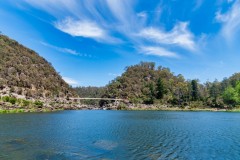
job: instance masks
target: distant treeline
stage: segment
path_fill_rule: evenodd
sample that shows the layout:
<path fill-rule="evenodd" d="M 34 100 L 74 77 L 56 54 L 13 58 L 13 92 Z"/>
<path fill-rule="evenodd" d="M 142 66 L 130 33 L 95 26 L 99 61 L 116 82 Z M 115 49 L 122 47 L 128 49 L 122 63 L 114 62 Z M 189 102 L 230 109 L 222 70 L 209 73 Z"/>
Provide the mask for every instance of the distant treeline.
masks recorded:
<path fill-rule="evenodd" d="M 236 73 L 230 77 L 226 78 L 222 81 L 215 80 L 214 82 L 207 82 L 203 84 L 199 83 L 199 80 L 196 79 L 192 80 L 187 80 L 181 75 L 175 75 L 167 68 L 160 66 L 156 67 L 154 62 L 141 62 L 139 64 L 127 67 L 125 72 L 120 76 L 113 80 L 105 87 L 97 88 L 99 87 L 81 87 L 75 88 L 80 97 L 98 97 L 121 98 L 126 99 L 135 104 L 154 104 L 183 107 L 189 106 L 192 107 L 208 107 L 221 108 L 226 107 L 231 108 L 240 105 L 240 73 Z"/>
<path fill-rule="evenodd" d="M 105 91 L 106 88 L 104 87 L 95 87 L 90 86 L 86 87 L 76 87 L 75 89 L 77 93 L 80 97 L 93 98 L 100 98 L 104 95 Z"/>
<path fill-rule="evenodd" d="M 104 96 L 106 92 L 106 87 L 97 87 L 90 86 L 86 87 L 78 87 L 74 88 L 76 92 L 80 97 L 89 98 L 99 98 L 104 97 Z M 100 103 L 99 101 L 95 100 L 81 100 L 81 104 L 82 103 L 90 105 L 99 105 Z"/>

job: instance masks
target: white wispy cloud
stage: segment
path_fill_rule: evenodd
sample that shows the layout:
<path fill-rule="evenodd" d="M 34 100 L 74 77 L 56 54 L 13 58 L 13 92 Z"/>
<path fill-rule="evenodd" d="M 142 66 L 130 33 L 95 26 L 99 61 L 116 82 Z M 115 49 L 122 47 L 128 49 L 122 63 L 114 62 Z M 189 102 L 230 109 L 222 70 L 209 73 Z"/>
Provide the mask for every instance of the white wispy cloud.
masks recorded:
<path fill-rule="evenodd" d="M 78 86 L 79 84 L 79 82 L 78 81 L 68 77 L 62 77 L 65 82 L 72 86 Z"/>
<path fill-rule="evenodd" d="M 83 1 L 71 0 L 67 1 L 61 0 L 44 0 L 40 1 L 30 0 L 24 0 L 28 3 L 36 8 L 43 10 L 55 17 L 55 22 L 50 22 L 55 28 L 74 37 L 82 37 L 92 39 L 100 43 L 115 44 L 123 44 L 125 41 L 135 47 L 137 52 L 140 47 L 140 50 L 148 55 L 152 55 L 170 57 L 176 57 L 176 53 L 169 50 L 177 46 L 186 49 L 192 52 L 196 51 L 197 45 L 195 41 L 195 37 L 188 28 L 188 22 L 178 22 L 169 32 L 159 26 L 159 28 L 148 26 L 146 26 L 147 22 L 150 17 L 149 14 L 154 15 L 159 15 L 160 17 L 162 11 L 160 6 L 155 9 L 157 10 L 149 11 L 135 12 L 135 7 L 136 1 L 130 0 L 117 0 Z M 74 54 L 78 54 L 76 51 L 58 47 L 54 49 L 64 52 Z"/>
<path fill-rule="evenodd" d="M 107 5 L 117 20 L 123 23 L 128 23 L 126 22 L 130 23 L 129 21 L 133 15 L 132 6 L 132 1 L 130 0 L 106 0 Z"/>
<path fill-rule="evenodd" d="M 54 25 L 57 29 L 61 30 L 61 31 L 71 35 L 71 36 L 78 37 L 82 37 L 95 39 L 97 41 L 109 43 L 119 43 L 122 41 L 118 39 L 110 36 L 109 36 L 107 32 L 96 23 L 92 21 L 86 20 L 75 20 L 69 17 L 65 19 L 64 20 L 55 22 Z"/>
<path fill-rule="evenodd" d="M 145 28 L 140 32 L 139 36 L 140 36 L 148 40 L 150 40 L 156 43 L 163 44 L 172 45 L 176 45 L 187 49 L 193 51 L 196 49 L 196 45 L 194 41 L 194 35 L 187 29 L 188 23 L 184 22 L 179 22 L 179 23 L 175 25 L 175 26 L 171 31 L 167 32 L 161 29 L 158 29 L 153 27 Z"/>
<path fill-rule="evenodd" d="M 195 2 L 195 6 L 193 7 L 193 11 L 194 11 L 198 9 L 203 5 L 204 1 L 205 0 L 196 0 Z"/>
<path fill-rule="evenodd" d="M 131 40 L 135 40 L 133 36 L 132 36 L 135 32 L 141 28 L 145 20 L 143 19 L 145 18 L 140 18 L 134 10 L 134 1 L 132 0 L 105 0 L 107 8 L 105 9 L 109 9 L 110 13 L 109 17 L 113 17 L 112 21 L 111 22 L 111 26 L 113 26 L 109 28 L 119 33 L 125 37 Z"/>
<path fill-rule="evenodd" d="M 137 16 L 142 18 L 146 18 L 147 17 L 147 13 L 143 11 L 138 13 L 137 12 Z"/>
<path fill-rule="evenodd" d="M 141 25 L 139 26 L 144 26 L 144 23 L 145 25 L 147 21 L 149 17 L 148 18 L 148 13 L 145 11 L 141 11 L 143 12 L 136 13 L 136 15 L 138 19 L 139 22 L 137 22 Z"/>
<path fill-rule="evenodd" d="M 23 0 L 27 3 L 32 6 L 36 8 L 41 9 L 51 14 L 51 15 L 58 16 L 63 15 L 61 14 L 66 14 L 66 11 L 73 13 L 73 14 L 77 12 L 78 4 L 79 3 L 75 0 Z"/>
<path fill-rule="evenodd" d="M 139 49 L 140 52 L 146 55 L 151 55 L 163 57 L 168 57 L 177 58 L 179 57 L 176 53 L 165 49 L 166 48 L 151 46 L 141 46 Z"/>
<path fill-rule="evenodd" d="M 87 21 L 75 20 L 71 18 L 67 18 L 61 21 L 57 21 L 59 22 L 54 23 L 55 27 L 64 32 L 69 34 L 73 36 L 87 37 L 88 38 L 101 39 L 106 37 L 106 35 L 105 31 L 101 28 L 95 23 L 90 21 Z"/>
<path fill-rule="evenodd" d="M 227 12 L 223 14 L 219 11 L 217 12 L 215 17 L 217 21 L 223 24 L 222 31 L 221 29 L 221 34 L 226 38 L 228 39 L 226 40 L 232 40 L 230 39 L 234 38 L 235 34 L 240 31 L 240 0 L 237 0 L 232 6 L 230 10 Z"/>
<path fill-rule="evenodd" d="M 62 0 L 43 0 L 39 1 L 31 0 L 25 0 L 25 2 L 35 8 L 40 9 L 48 13 L 56 18 L 56 22 L 50 22 L 55 28 L 74 37 L 83 37 L 93 39 L 99 42 L 110 43 L 114 44 L 115 43 L 122 43 L 122 41 L 116 37 L 112 36 L 110 32 L 113 31 L 106 25 L 107 23 L 102 19 L 104 19 L 95 7 L 101 4 L 94 1 L 89 1 L 83 2 L 85 1 L 67 0 L 68 1 Z"/>
<path fill-rule="evenodd" d="M 40 42 L 42 45 L 52 48 L 60 52 L 61 52 L 74 55 L 77 56 L 90 57 L 90 58 L 93 56 L 85 53 L 80 53 L 75 50 L 67 48 L 64 48 L 52 45 L 44 42 Z"/>

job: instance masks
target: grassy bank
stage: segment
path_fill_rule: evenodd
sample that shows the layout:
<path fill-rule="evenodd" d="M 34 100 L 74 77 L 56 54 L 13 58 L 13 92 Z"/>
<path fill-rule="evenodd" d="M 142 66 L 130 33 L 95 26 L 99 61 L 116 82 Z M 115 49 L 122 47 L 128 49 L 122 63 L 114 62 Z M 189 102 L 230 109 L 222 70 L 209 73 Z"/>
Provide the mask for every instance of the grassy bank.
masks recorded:
<path fill-rule="evenodd" d="M 42 110 L 36 109 L 10 109 L 12 110 L 4 109 L 0 109 L 0 114 L 4 114 L 15 113 L 39 113 L 50 112 L 54 112 L 64 110 L 62 109 L 58 109 L 54 110 L 48 109 L 40 109 Z"/>
<path fill-rule="evenodd" d="M 240 112 L 240 108 L 235 109 L 227 110 L 229 112 Z"/>
<path fill-rule="evenodd" d="M 144 108 L 146 109 L 140 108 L 133 108 L 131 109 L 122 109 L 120 110 L 133 111 L 184 111 L 201 112 L 233 112 L 240 112 L 240 109 L 233 109 L 229 110 L 221 109 L 218 110 L 209 108 L 198 108 L 190 109 L 172 108 L 166 108 L 162 109 L 152 108 Z M 4 114 L 19 113 L 37 113 L 48 112 L 52 112 L 61 111 L 65 109 L 59 109 L 55 110 L 45 109 L 40 110 L 34 109 L 13 109 L 9 110 L 5 109 L 0 109 L 0 114 Z M 82 109 L 85 110 L 87 109 Z M 81 110 L 80 108 L 79 110 Z"/>
<path fill-rule="evenodd" d="M 123 110 L 144 111 L 193 111 L 197 112 L 195 111 L 222 112 L 240 112 L 240 107 L 224 109 L 218 108 L 204 107 L 188 106 L 182 107 L 167 105 L 156 104 L 156 105 L 134 104 L 124 103 L 120 103 L 117 105 L 112 104 L 106 107 L 101 107 L 97 105 L 87 105 L 82 104 L 77 107 L 71 107 L 71 105 L 78 105 L 73 102 L 69 103 L 60 102 L 57 101 L 45 104 L 45 103 L 38 100 L 28 100 L 16 98 L 8 96 L 5 96 L 0 98 L 0 114 L 9 113 L 17 113 L 38 112 L 50 112 L 62 110 L 93 110 L 97 109 L 118 110 Z"/>
<path fill-rule="evenodd" d="M 126 109 L 128 110 L 143 111 L 202 111 L 217 112 L 224 112 L 228 111 L 235 112 L 240 112 L 240 109 L 236 110 L 238 109 L 230 110 L 222 109 L 206 108 L 193 108 L 189 109 L 177 108 L 132 108 L 130 109 Z"/>
<path fill-rule="evenodd" d="M 24 111 L 24 109 L 14 109 L 12 110 L 0 109 L 0 114 L 7 113 L 23 113 Z"/>
<path fill-rule="evenodd" d="M 18 113 L 35 112 L 48 112 L 62 110 L 64 109 L 60 108 L 59 108 L 55 106 L 59 106 L 62 104 L 54 103 L 50 103 L 53 105 L 46 104 L 43 102 L 39 100 L 28 100 L 20 98 L 16 98 L 11 96 L 4 96 L 0 97 L 0 113 Z"/>

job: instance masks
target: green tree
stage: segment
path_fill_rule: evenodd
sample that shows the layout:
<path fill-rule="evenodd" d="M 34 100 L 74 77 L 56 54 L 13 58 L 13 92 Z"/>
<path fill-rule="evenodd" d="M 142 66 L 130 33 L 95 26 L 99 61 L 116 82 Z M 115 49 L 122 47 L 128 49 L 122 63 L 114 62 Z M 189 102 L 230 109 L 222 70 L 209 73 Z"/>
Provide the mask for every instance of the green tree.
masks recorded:
<path fill-rule="evenodd" d="M 192 80 L 191 82 L 192 92 L 191 97 L 192 95 L 192 100 L 194 101 L 198 100 L 199 96 L 198 97 L 199 93 L 198 88 L 198 84 L 197 80 Z"/>
<path fill-rule="evenodd" d="M 220 95 L 220 84 L 216 79 L 212 84 L 209 90 L 210 95 L 212 98 L 212 100 L 213 104 L 217 104 L 217 100 Z"/>
<path fill-rule="evenodd" d="M 153 83 L 151 81 L 150 83 L 145 85 L 143 88 L 143 95 L 141 96 L 141 100 L 142 99 L 144 104 L 152 104 L 154 103 L 155 95 L 155 87 Z"/>
<path fill-rule="evenodd" d="M 237 103 L 238 99 L 238 95 L 236 91 L 233 87 L 229 87 L 224 91 L 223 95 L 223 99 L 225 103 L 231 105 L 235 105 Z"/>
<path fill-rule="evenodd" d="M 158 99 L 162 99 L 164 95 L 166 92 L 166 90 L 163 82 L 161 78 L 158 78 L 156 86 L 156 98 Z"/>
<path fill-rule="evenodd" d="M 240 104 L 240 81 L 238 81 L 236 86 L 235 89 L 237 95 L 236 99 L 237 97 L 237 104 Z"/>
<path fill-rule="evenodd" d="M 154 102 L 155 95 L 155 91 L 153 83 L 150 83 L 149 86 L 149 94 L 148 98 L 149 96 L 149 101 L 148 102 L 149 104 L 153 104 Z"/>

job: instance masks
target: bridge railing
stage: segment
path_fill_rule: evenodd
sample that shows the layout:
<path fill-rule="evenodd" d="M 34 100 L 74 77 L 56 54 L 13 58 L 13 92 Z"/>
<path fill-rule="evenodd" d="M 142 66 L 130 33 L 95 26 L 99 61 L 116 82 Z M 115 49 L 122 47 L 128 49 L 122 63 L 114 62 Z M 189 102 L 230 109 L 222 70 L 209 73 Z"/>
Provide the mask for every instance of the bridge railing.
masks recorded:
<path fill-rule="evenodd" d="M 115 98 L 117 99 L 113 98 L 68 98 L 71 100 L 105 100 L 118 101 L 129 101 L 125 99 L 119 99 Z"/>

